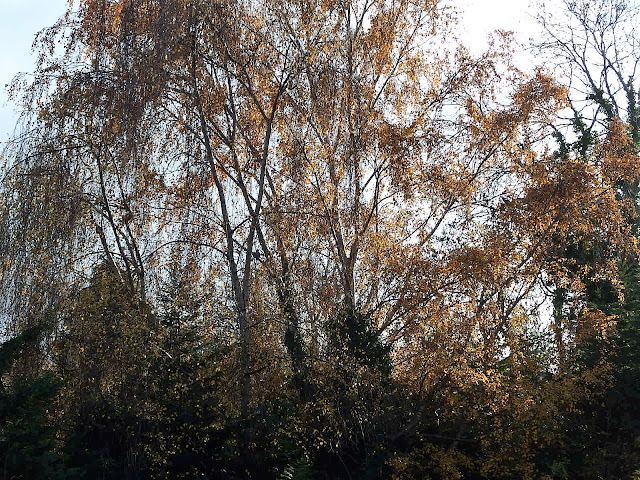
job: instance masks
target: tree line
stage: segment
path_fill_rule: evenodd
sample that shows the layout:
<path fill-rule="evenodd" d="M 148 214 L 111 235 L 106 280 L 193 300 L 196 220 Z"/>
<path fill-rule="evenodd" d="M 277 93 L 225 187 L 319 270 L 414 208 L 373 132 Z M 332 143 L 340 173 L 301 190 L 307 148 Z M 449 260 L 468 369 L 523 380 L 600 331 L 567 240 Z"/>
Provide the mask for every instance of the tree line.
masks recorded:
<path fill-rule="evenodd" d="M 513 66 L 514 45 L 509 33 L 499 32 L 485 53 L 476 57 L 456 41 L 455 11 L 439 0 L 214 0 L 82 0 L 35 39 L 39 63 L 33 75 L 17 77 L 10 89 L 22 112 L 20 131 L 4 149 L 0 203 L 0 317 L 7 331 L 0 349 L 0 467 L 2 479 L 160 479 L 165 478 L 388 479 L 631 479 L 640 476 L 640 272 L 638 242 L 640 111 L 635 72 L 637 67 L 636 6 L 624 0 L 564 1 L 561 9 L 539 10 L 543 40 L 537 45 L 558 67 L 524 72 Z"/>

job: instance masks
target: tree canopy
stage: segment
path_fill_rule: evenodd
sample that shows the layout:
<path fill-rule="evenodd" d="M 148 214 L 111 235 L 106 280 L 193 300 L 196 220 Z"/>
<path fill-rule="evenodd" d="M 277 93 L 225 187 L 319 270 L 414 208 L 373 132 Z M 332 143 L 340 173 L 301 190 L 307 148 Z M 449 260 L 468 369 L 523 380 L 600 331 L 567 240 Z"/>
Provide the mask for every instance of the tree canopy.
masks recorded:
<path fill-rule="evenodd" d="M 5 478 L 156 478 L 491 478 L 629 478 L 640 471 L 640 426 L 631 406 L 638 393 L 627 384 L 639 378 L 637 203 L 639 174 L 637 97 L 633 38 L 616 35 L 631 7 L 623 1 L 565 2 L 579 23 L 554 23 L 542 14 L 550 48 L 570 69 L 570 84 L 541 68 L 526 73 L 514 67 L 511 35 L 502 32 L 483 55 L 475 56 L 454 41 L 455 13 L 438 0 L 239 0 L 80 0 L 61 20 L 38 36 L 39 63 L 34 75 L 16 78 L 11 91 L 22 107 L 21 130 L 3 153 L 0 220 L 0 300 L 9 340 L 0 346 L 0 432 Z"/>

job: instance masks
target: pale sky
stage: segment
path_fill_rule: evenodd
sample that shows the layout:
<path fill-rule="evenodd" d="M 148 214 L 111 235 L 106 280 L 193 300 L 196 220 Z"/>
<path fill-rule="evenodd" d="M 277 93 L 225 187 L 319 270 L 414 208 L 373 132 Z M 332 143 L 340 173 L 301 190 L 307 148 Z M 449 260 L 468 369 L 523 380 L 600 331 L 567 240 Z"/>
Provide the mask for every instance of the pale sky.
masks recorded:
<path fill-rule="evenodd" d="M 0 146 L 11 133 L 16 120 L 15 107 L 7 102 L 7 98 L 5 85 L 19 72 L 33 71 L 35 58 L 31 53 L 31 48 L 36 32 L 52 24 L 65 13 L 69 0 L 0 0 L 0 87 Z M 524 43 L 536 32 L 536 24 L 527 14 L 530 0 L 449 0 L 454 4 L 459 6 L 463 11 L 461 37 L 474 53 L 480 53 L 484 47 L 487 34 L 496 29 L 512 30 L 516 32 L 518 40 Z"/>
<path fill-rule="evenodd" d="M 473 53 L 481 53 L 486 44 L 484 41 L 489 33 L 498 29 L 514 31 L 516 40 L 525 45 L 530 38 L 538 35 L 539 29 L 534 19 L 535 11 L 532 0 L 451 0 L 451 3 L 459 7 L 462 11 L 461 21 L 463 29 L 461 37 Z"/>
<path fill-rule="evenodd" d="M 66 11 L 68 0 L 0 0 L 0 142 L 4 142 L 13 129 L 16 118 L 13 105 L 8 105 L 5 85 L 10 82 L 17 73 L 33 71 L 36 56 L 31 55 L 31 47 L 36 33 L 45 27 L 53 25 Z"/>

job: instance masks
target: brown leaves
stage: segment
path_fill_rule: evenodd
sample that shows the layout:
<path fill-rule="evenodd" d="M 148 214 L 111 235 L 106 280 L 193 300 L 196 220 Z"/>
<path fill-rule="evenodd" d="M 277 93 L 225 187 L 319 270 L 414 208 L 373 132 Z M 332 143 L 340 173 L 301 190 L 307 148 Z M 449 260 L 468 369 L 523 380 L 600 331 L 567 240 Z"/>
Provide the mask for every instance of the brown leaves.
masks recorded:
<path fill-rule="evenodd" d="M 45 104 L 37 103 L 35 138 L 25 140 L 24 149 L 40 152 L 28 164 L 15 157 L 15 175 L 37 175 L 41 181 L 50 166 L 65 167 L 76 197 L 86 204 L 76 225 L 85 243 L 63 235 L 78 275 L 107 258 L 118 279 L 138 286 L 138 295 L 153 298 L 165 263 L 188 259 L 201 265 L 200 285 L 212 293 L 227 324 L 210 327 L 232 338 L 237 358 L 228 375 L 242 385 L 226 399 L 246 413 L 253 400 L 285 387 L 292 371 L 321 375 L 333 360 L 325 326 L 341 310 L 366 313 L 372 322 L 369 333 L 390 345 L 395 379 L 417 397 L 416 419 L 438 404 L 455 420 L 466 410 L 491 425 L 498 411 L 522 425 L 553 401 L 535 394 L 536 379 L 553 373 L 554 364 L 537 365 L 529 338 L 548 318 L 549 286 L 567 288 L 577 309 L 589 279 L 616 279 L 615 252 L 636 252 L 627 220 L 633 205 L 616 195 L 623 184 L 638 184 L 638 163 L 623 123 L 611 121 L 609 136 L 594 149 L 594 161 L 549 154 L 550 124 L 565 105 L 566 90 L 539 70 L 529 77 L 510 66 L 508 41 L 476 59 L 461 47 L 453 53 L 425 47 L 448 44 L 446 15 L 435 2 L 384 1 L 224 3 L 84 0 L 81 4 L 67 54 L 78 63 L 57 79 Z M 589 267 L 559 255 L 578 244 L 603 250 Z M 608 336 L 610 319 L 582 310 L 578 315 L 593 335 Z M 34 195 L 62 203 L 64 183 L 29 183 Z M 429 451 L 443 473 L 454 475 L 464 456 L 448 462 L 440 450 Z M 286 335 L 298 339 L 299 353 L 286 357 Z M 52 80 L 41 70 L 35 78 L 40 90 L 47 92 Z M 40 217 L 48 228 L 59 229 L 59 217 Z M 576 330 L 560 325 L 560 338 L 575 336 Z M 118 313 L 123 330 L 131 317 Z M 516 430 L 502 440 L 522 439 Z M 549 441 L 545 431 L 535 441 Z"/>

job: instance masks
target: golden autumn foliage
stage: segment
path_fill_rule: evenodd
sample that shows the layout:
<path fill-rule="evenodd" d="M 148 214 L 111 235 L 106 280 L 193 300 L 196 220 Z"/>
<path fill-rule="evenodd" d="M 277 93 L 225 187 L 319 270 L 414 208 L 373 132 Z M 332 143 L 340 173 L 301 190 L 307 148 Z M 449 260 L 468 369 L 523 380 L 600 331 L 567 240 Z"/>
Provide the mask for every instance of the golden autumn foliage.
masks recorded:
<path fill-rule="evenodd" d="M 34 78 L 16 91 L 26 104 L 23 133 L 7 149 L 1 229 L 3 304 L 15 328 L 47 321 L 52 345 L 47 367 L 68 380 L 57 401 L 67 434 L 86 418 L 95 429 L 68 437 L 67 448 L 99 448 L 100 421 L 119 425 L 91 472 L 106 472 L 108 459 L 119 458 L 111 471 L 152 478 L 340 478 L 551 478 L 553 450 L 564 445 L 563 421 L 608 384 L 611 367 L 606 354 L 616 318 L 586 303 L 587 288 L 595 282 L 608 282 L 623 295 L 618 258 L 638 255 L 632 224 L 633 200 L 619 195 L 619 184 L 638 182 L 640 165 L 625 124 L 616 118 L 587 163 L 580 155 L 557 156 L 550 141 L 558 114 L 567 107 L 567 90 L 541 69 L 525 74 L 512 66 L 509 35 L 477 58 L 448 36 L 456 27 L 452 12 L 435 0 L 210 1 L 194 0 L 82 0 L 38 44 L 42 56 Z M 176 269 L 185 281 L 178 295 L 165 302 L 163 287 Z M 595 262 L 580 262 L 564 254 L 577 247 L 599 251 Z M 572 316 L 554 315 L 554 293 L 561 289 Z M 590 365 L 580 363 L 586 345 L 593 340 L 602 356 Z M 105 416 L 73 415 L 73 409 L 97 409 Z M 61 57 L 54 56 L 56 38 L 65 46 Z M 197 304 L 184 301 L 190 290 L 200 296 Z M 82 457 L 71 453 L 72 465 L 82 466 Z"/>

